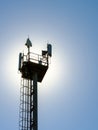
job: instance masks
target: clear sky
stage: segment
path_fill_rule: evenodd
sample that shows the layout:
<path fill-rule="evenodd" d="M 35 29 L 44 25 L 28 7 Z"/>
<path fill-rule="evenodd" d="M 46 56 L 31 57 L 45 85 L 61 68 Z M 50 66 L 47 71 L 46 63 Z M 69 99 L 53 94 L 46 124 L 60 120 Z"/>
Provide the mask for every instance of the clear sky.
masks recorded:
<path fill-rule="evenodd" d="M 18 130 L 19 114 L 19 95 L 20 83 L 21 77 L 18 71 L 18 53 L 22 51 L 25 47 L 24 45 L 29 35 L 33 45 L 32 50 L 38 51 L 45 47 L 48 40 L 53 46 L 53 56 L 51 62 L 50 67 L 43 81 L 39 86 L 38 90 L 39 96 L 39 130 L 98 130 L 98 37 L 98 0 L 0 0 L 0 64 L 0 84 L 0 130 Z"/>

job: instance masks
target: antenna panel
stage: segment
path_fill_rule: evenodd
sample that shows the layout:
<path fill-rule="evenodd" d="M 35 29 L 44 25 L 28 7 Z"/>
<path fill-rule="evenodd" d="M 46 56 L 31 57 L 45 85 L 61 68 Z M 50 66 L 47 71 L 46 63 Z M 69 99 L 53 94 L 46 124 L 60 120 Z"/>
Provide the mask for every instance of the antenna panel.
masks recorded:
<path fill-rule="evenodd" d="M 51 58 L 52 55 L 52 45 L 51 44 L 47 44 L 47 48 L 48 54 Z"/>
<path fill-rule="evenodd" d="M 19 53 L 19 64 L 18 68 L 19 72 L 21 69 L 21 65 L 22 57 L 22 53 Z"/>

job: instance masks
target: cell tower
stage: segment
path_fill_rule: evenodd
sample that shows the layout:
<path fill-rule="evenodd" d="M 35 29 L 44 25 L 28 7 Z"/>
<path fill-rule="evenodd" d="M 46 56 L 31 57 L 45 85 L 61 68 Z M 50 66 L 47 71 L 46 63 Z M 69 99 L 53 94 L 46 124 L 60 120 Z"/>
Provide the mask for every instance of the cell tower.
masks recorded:
<path fill-rule="evenodd" d="M 21 73 L 22 81 L 22 85 L 20 89 L 20 100 L 19 117 L 19 130 L 38 130 L 38 101 L 37 88 L 38 90 L 37 82 L 42 82 L 42 81 L 49 66 L 49 59 L 52 55 L 52 48 L 51 44 L 47 44 L 47 50 L 42 50 L 42 54 L 41 55 L 30 52 L 30 47 L 32 47 L 32 44 L 28 37 L 25 45 L 26 45 L 28 49 L 28 53 L 25 55 L 24 53 L 20 53 L 19 56 L 19 67 L 18 69 Z"/>

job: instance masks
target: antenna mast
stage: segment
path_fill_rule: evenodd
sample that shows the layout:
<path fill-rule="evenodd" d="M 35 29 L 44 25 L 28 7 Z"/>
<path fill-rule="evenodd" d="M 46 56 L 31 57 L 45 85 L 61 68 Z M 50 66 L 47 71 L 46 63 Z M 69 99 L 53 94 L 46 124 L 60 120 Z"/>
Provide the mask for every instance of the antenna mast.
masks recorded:
<path fill-rule="evenodd" d="M 26 55 L 22 53 L 19 54 L 19 65 L 18 69 L 21 73 L 22 81 L 22 87 L 20 89 L 20 104 L 19 121 L 19 130 L 38 130 L 38 96 L 37 91 L 38 87 L 37 83 L 40 82 L 42 82 L 43 79 L 47 70 L 48 70 L 49 64 L 48 58 L 52 56 L 52 48 L 51 44 L 47 44 L 47 50 L 42 51 L 42 55 L 37 54 L 30 52 L 30 47 L 32 47 L 32 44 L 28 37 L 25 45 L 27 46 L 28 50 L 28 51 L 27 55 Z"/>

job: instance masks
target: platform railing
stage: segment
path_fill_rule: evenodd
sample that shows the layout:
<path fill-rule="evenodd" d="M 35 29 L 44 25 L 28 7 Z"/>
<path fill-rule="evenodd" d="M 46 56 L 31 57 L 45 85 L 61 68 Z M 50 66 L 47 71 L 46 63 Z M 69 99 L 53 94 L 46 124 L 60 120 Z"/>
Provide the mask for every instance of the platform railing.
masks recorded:
<path fill-rule="evenodd" d="M 47 55 L 43 56 L 35 53 L 30 52 L 29 54 L 25 55 L 23 55 L 23 62 L 26 61 L 28 61 L 29 59 L 29 61 L 34 63 L 39 64 L 46 66 L 48 66 L 48 56 Z"/>

